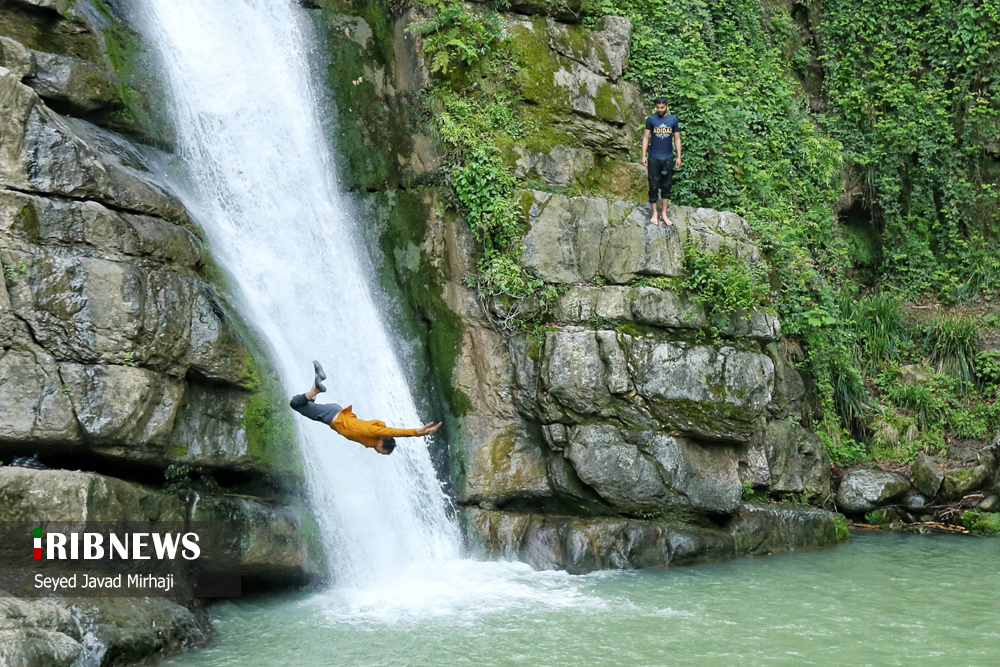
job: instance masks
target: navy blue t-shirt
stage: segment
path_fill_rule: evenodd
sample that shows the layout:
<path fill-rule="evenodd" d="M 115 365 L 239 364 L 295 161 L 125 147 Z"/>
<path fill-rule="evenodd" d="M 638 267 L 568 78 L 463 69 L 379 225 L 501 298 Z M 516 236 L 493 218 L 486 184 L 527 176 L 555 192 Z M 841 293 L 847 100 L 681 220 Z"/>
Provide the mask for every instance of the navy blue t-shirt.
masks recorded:
<path fill-rule="evenodd" d="M 645 129 L 651 131 L 648 153 L 648 158 L 662 160 L 672 160 L 674 156 L 674 146 L 673 141 L 675 133 L 679 132 L 678 117 L 669 113 L 663 116 L 654 113 L 646 119 Z"/>

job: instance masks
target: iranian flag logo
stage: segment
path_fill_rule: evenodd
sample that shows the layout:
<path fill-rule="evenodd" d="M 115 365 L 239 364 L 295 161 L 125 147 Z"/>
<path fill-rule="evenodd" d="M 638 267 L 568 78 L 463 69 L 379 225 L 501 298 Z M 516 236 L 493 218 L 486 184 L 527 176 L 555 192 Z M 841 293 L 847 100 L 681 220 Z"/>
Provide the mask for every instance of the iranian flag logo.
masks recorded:
<path fill-rule="evenodd" d="M 34 530 L 34 559 L 42 559 L 42 546 L 41 529 L 37 527 Z"/>

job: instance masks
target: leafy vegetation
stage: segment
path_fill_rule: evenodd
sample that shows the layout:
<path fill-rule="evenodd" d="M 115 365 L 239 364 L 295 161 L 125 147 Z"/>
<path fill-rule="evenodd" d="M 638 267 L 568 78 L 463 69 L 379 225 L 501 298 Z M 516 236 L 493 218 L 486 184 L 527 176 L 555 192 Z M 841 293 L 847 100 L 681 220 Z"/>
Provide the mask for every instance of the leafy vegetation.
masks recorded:
<path fill-rule="evenodd" d="M 983 149 L 1000 134 L 998 93 L 992 84 L 1000 62 L 1000 17 L 995 3 L 963 1 L 930 5 L 908 0 L 883 0 L 875 12 L 853 0 L 824 3 L 821 17 L 795 17 L 750 0 L 604 0 L 600 10 L 628 17 L 634 26 L 628 77 L 640 84 L 647 97 L 665 93 L 684 124 L 685 164 L 675 187 L 677 202 L 736 211 L 747 218 L 768 258 L 773 302 L 781 317 L 784 334 L 802 340 L 808 357 L 802 367 L 814 380 L 826 414 L 821 434 L 836 462 L 882 457 L 907 460 L 921 444 L 944 445 L 946 434 L 969 438 L 998 426 L 992 410 L 998 381 L 975 383 L 979 365 L 990 378 L 997 378 L 997 358 L 977 355 L 975 324 L 961 318 L 941 317 L 924 326 L 906 322 L 903 300 L 955 301 L 988 298 L 1000 290 L 1000 260 L 996 260 L 1000 167 Z M 859 243 L 833 212 L 844 175 L 858 198 L 856 205 L 881 241 L 877 253 Z M 928 366 L 931 384 L 898 384 L 900 365 Z M 883 290 L 872 293 L 855 266 L 869 266 Z"/>
<path fill-rule="evenodd" d="M 979 509 L 971 509 L 962 513 L 960 518 L 961 524 L 974 533 L 984 535 L 1000 535 L 1000 513 L 981 512 Z"/>
<path fill-rule="evenodd" d="M 696 301 L 703 305 L 709 318 L 719 315 L 728 315 L 734 313 L 745 313 L 748 317 L 751 311 L 764 307 L 769 301 L 769 290 L 763 267 L 755 263 L 747 263 L 737 258 L 732 251 L 727 249 L 717 252 L 699 250 L 696 244 L 690 241 L 686 244 L 684 264 L 685 274 L 682 286 L 693 294 Z"/>
<path fill-rule="evenodd" d="M 943 448 L 949 437 L 976 437 L 1000 426 L 993 407 L 1000 384 L 1000 356 L 978 352 L 977 321 L 944 315 L 922 323 L 908 316 L 904 304 L 985 300 L 1000 292 L 1000 262 L 997 258 L 1000 164 L 985 148 L 1000 141 L 1000 106 L 994 82 L 1000 61 L 1000 14 L 995 3 L 972 0 L 927 5 L 911 0 L 881 0 L 876 12 L 854 0 L 833 0 L 812 16 L 753 0 L 600 0 L 590 15 L 616 14 L 632 20 L 633 32 L 627 77 L 639 85 L 647 99 L 664 93 L 684 124 L 685 162 L 674 187 L 676 202 L 738 212 L 748 220 L 765 257 L 765 265 L 749 267 L 729 254 L 686 249 L 684 275 L 678 279 L 645 278 L 635 284 L 687 289 L 713 316 L 768 307 L 780 313 L 784 335 L 801 341 L 807 357 L 800 368 L 811 377 L 824 412 L 818 429 L 836 463 L 876 458 L 908 461 L 919 447 Z M 502 25 L 491 10 L 431 0 L 413 29 L 423 35 L 435 82 L 430 99 L 436 131 L 449 150 L 447 179 L 454 207 L 464 215 L 481 249 L 478 284 L 481 294 L 517 302 L 547 289 L 517 264 L 523 220 L 516 204 L 517 183 L 506 150 L 530 133 L 515 82 L 518 67 Z M 854 196 L 849 212 L 837 216 L 837 202 L 845 188 Z"/>
<path fill-rule="evenodd" d="M 516 260 L 521 248 L 523 226 L 518 201 L 518 185 L 511 168 L 503 159 L 500 146 L 520 138 L 525 130 L 520 111 L 521 100 L 515 92 L 514 79 L 517 67 L 510 51 L 510 41 L 495 13 L 478 13 L 458 3 L 430 2 L 423 5 L 425 15 L 414 22 L 409 29 L 422 36 L 434 78 L 430 95 L 435 130 L 448 150 L 448 182 L 453 199 L 452 203 L 467 221 L 482 251 L 478 275 L 480 293 L 520 300 L 542 287 L 542 282 L 529 276 Z"/>

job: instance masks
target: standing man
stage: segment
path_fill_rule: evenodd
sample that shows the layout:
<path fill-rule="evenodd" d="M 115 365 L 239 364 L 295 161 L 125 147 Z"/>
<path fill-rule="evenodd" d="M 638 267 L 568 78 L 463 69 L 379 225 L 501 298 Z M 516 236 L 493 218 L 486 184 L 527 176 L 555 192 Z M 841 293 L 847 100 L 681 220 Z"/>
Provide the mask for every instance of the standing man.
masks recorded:
<path fill-rule="evenodd" d="M 649 188 L 648 195 L 652 210 L 651 223 L 658 226 L 660 216 L 668 227 L 674 225 L 668 216 L 668 209 L 674 169 L 681 167 L 682 161 L 681 155 L 682 149 L 677 116 L 668 113 L 667 99 L 661 96 L 655 99 L 656 113 L 647 117 L 642 144 L 642 164 L 647 168 Z M 658 217 L 657 205 L 662 194 L 662 207 Z"/>

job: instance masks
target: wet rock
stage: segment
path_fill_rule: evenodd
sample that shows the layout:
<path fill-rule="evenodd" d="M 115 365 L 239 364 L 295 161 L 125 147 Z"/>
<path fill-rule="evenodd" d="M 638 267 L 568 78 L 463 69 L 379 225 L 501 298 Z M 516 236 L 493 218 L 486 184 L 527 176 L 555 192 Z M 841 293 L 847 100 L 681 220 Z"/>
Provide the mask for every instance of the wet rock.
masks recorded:
<path fill-rule="evenodd" d="M 591 283 L 599 276 L 613 284 L 629 283 L 640 275 L 672 277 L 682 275 L 684 246 L 689 238 L 700 248 L 715 251 L 727 249 L 746 262 L 760 262 L 760 253 L 751 241 L 745 221 L 734 214 L 683 207 L 671 207 L 670 214 L 675 223 L 673 229 L 648 224 L 648 208 L 636 206 L 634 202 L 592 197 L 569 197 L 536 191 L 527 191 L 522 201 L 532 226 L 524 238 L 524 249 L 521 259 L 528 268 L 547 280 L 558 283 Z M 763 318 L 756 325 L 751 321 L 745 328 L 771 337 L 775 336 L 774 321 Z"/>
<path fill-rule="evenodd" d="M 580 574 L 600 569 L 656 569 L 700 563 L 726 561 L 736 556 L 732 537 L 726 532 L 665 521 L 644 521 L 632 519 L 603 517 L 579 518 L 562 516 L 513 514 L 470 507 L 465 510 L 467 519 L 476 533 L 482 537 L 482 547 L 489 556 L 516 557 L 538 569 L 564 569 L 572 573 Z"/>
<path fill-rule="evenodd" d="M 70 667 L 81 657 L 82 651 L 80 629 L 70 612 L 65 607 L 51 601 L 41 600 L 28 601 L 6 596 L 7 592 L 3 592 L 4 597 L 0 597 L 0 664 L 21 667 L 45 666 Z"/>
<path fill-rule="evenodd" d="M 183 207 L 152 175 L 139 152 L 120 137 L 83 121 L 60 116 L 44 105 L 36 92 L 18 81 L 18 77 L 8 70 L 0 69 L 0 111 L 5 119 L 0 131 L 0 180 L 9 187 L 22 191 L 57 194 L 80 199 L 93 199 L 120 209 L 149 214 L 182 224 L 190 221 Z"/>
<path fill-rule="evenodd" d="M 9 69 L 17 78 L 22 79 L 29 77 L 34 73 L 35 67 L 34 53 L 19 42 L 4 36 L 0 36 L 0 66 Z"/>
<path fill-rule="evenodd" d="M 303 511 L 294 507 L 264 502 L 252 498 L 239 496 L 199 495 L 196 499 L 191 519 L 195 521 L 229 521 L 238 523 L 241 533 L 241 577 L 252 584 L 269 588 L 302 584 L 318 580 L 323 574 L 323 567 L 317 558 L 319 545 L 317 529 L 312 527 Z M 316 542 L 310 544 L 310 534 Z"/>
<path fill-rule="evenodd" d="M 909 488 L 909 482 L 899 474 L 886 471 L 862 468 L 856 468 L 849 471 L 842 480 L 837 495 L 837 504 L 839 508 L 851 512 L 867 512 L 902 496 Z"/>
<path fill-rule="evenodd" d="M 184 390 L 183 382 L 165 377 L 148 370 L 134 367 L 107 365 L 86 365 L 67 363 L 61 365 L 60 374 L 67 388 L 75 413 L 88 441 L 94 444 L 150 443 L 163 444 L 172 428 L 177 408 Z"/>
<path fill-rule="evenodd" d="M 738 508 L 730 525 L 730 531 L 734 539 L 737 556 L 753 556 L 822 547 L 837 543 L 847 537 L 846 521 L 842 515 L 813 508 L 800 508 L 747 504 L 742 504 Z"/>
<path fill-rule="evenodd" d="M 911 468 L 915 487 L 928 498 L 934 498 L 938 493 L 941 488 L 944 478 L 944 474 L 941 469 L 940 464 L 934 459 L 922 451 L 917 454 L 917 456 Z"/>
<path fill-rule="evenodd" d="M 915 509 L 921 508 L 927 505 L 927 498 L 919 493 L 912 492 L 905 495 L 901 501 L 904 507 Z"/>
<path fill-rule="evenodd" d="M 534 153 L 520 147 L 515 149 L 520 157 L 516 160 L 515 175 L 524 178 L 538 178 L 554 186 L 566 187 L 583 181 L 595 166 L 595 156 L 591 150 L 558 144 L 552 147 L 548 152 Z"/>
<path fill-rule="evenodd" d="M 546 338 L 545 353 L 541 371 L 543 385 L 549 395 L 559 403 L 569 409 L 582 414 L 596 414 L 607 417 L 612 414 L 608 406 L 611 397 L 606 380 L 606 370 L 601 358 L 597 337 L 593 331 L 568 329 L 548 333 Z"/>
<path fill-rule="evenodd" d="M 622 44 L 622 19 L 606 23 L 608 29 L 597 33 L 538 19 L 513 21 L 508 26 L 516 54 L 522 65 L 516 76 L 521 93 L 529 103 L 551 109 L 556 113 L 565 114 L 568 109 L 576 115 L 613 126 L 638 126 L 643 113 L 642 98 L 637 87 L 631 82 L 620 81 L 601 72 L 618 73 L 624 65 L 628 39 Z"/>
<path fill-rule="evenodd" d="M 600 242 L 596 244 L 609 220 L 619 220 L 624 218 L 634 204 L 594 197 L 566 197 L 533 190 L 524 197 L 532 228 L 524 237 L 524 248 L 521 258 L 525 265 L 547 280 L 558 283 L 591 283 L 597 275 L 601 257 Z"/>
<path fill-rule="evenodd" d="M 549 19 L 546 23 L 549 35 L 549 47 L 557 53 L 585 65 L 590 70 L 615 81 L 623 75 L 628 58 L 632 29 L 631 22 L 624 18 L 615 16 L 605 16 L 599 21 L 597 30 L 583 28 Z"/>
<path fill-rule="evenodd" d="M 1000 511 L 1000 496 L 996 495 L 990 495 L 985 498 L 976 505 L 977 508 L 985 512 L 996 512 Z"/>
<path fill-rule="evenodd" d="M 621 336 L 622 346 L 630 362 L 630 369 L 636 391 L 646 398 L 660 421 L 681 432 L 712 440 L 746 442 L 752 433 L 756 417 L 770 401 L 773 378 L 773 364 L 765 355 L 742 351 L 729 347 L 685 346 L 644 337 Z"/>
<path fill-rule="evenodd" d="M 805 386 L 801 376 L 777 343 L 769 343 L 764 350 L 774 364 L 774 387 L 772 395 L 772 401 L 767 408 L 773 416 L 780 419 L 791 416 L 800 420 L 804 414 Z"/>
<path fill-rule="evenodd" d="M 123 107 L 115 82 L 111 78 L 104 70 L 87 61 L 71 57 L 37 51 L 33 55 L 34 66 L 30 74 L 24 79 L 24 83 L 32 88 L 44 99 L 55 106 L 67 109 L 72 112 L 85 114 L 100 109 L 111 109 Z"/>
<path fill-rule="evenodd" d="M 247 351 L 211 287 L 194 276 L 159 267 L 144 267 L 125 261 L 115 261 L 37 246 L 24 246 L 29 252 L 10 253 L 3 261 L 23 266 L 26 280 L 12 285 L 9 292 L 13 312 L 29 326 L 35 339 L 61 359 L 82 363 L 140 364 L 158 367 L 180 376 L 190 367 L 206 378 L 237 384 L 245 383 Z"/>
<path fill-rule="evenodd" d="M 782 492 L 803 493 L 822 499 L 830 496 L 830 461 L 824 445 L 818 436 L 796 424 L 785 421 L 774 421 L 767 424 L 768 462 L 770 474 L 770 486 L 772 491 Z"/>
<path fill-rule="evenodd" d="M 40 196 L 0 189 L 0 230 L 8 230 L 13 236 L 29 243 L 90 246 L 106 253 L 106 259 L 117 258 L 118 254 L 134 257 L 146 257 L 164 263 L 173 263 L 192 269 L 202 262 L 202 251 L 200 243 L 193 233 L 184 227 L 155 217 L 117 212 L 93 201 L 78 201 Z"/>

